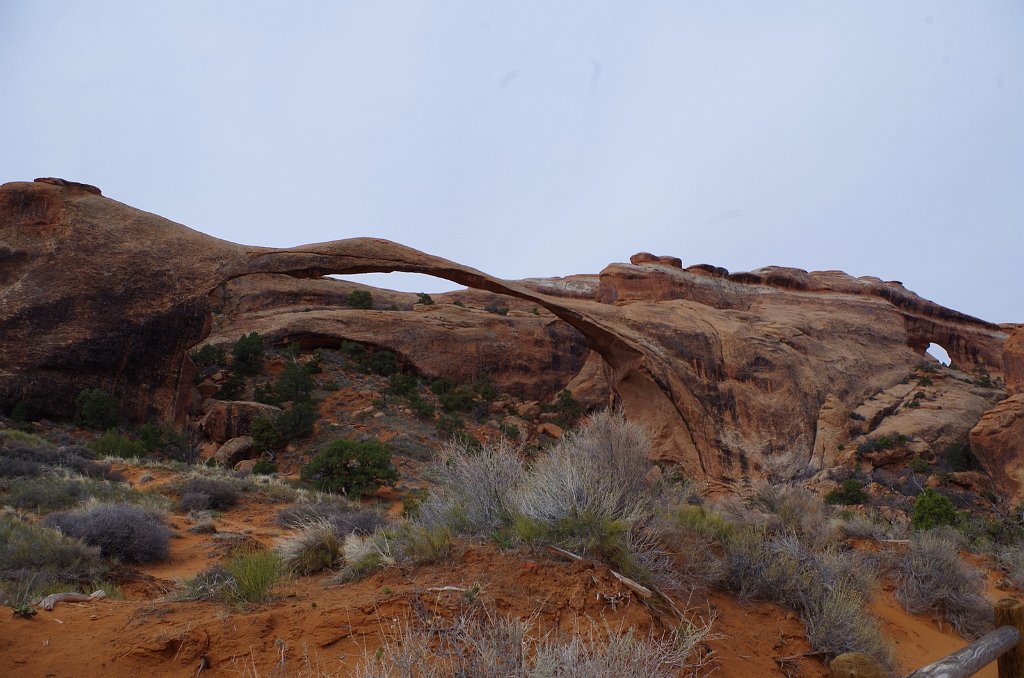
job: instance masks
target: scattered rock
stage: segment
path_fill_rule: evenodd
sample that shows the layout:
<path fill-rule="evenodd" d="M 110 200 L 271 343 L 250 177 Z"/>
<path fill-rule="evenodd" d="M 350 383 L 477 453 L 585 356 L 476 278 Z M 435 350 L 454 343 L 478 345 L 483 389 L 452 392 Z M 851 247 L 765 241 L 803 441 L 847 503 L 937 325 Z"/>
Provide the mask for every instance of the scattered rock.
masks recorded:
<path fill-rule="evenodd" d="M 545 435 L 554 439 L 558 439 L 562 437 L 563 431 L 561 427 L 551 422 L 544 422 L 537 426 L 536 431 L 538 435 Z"/>

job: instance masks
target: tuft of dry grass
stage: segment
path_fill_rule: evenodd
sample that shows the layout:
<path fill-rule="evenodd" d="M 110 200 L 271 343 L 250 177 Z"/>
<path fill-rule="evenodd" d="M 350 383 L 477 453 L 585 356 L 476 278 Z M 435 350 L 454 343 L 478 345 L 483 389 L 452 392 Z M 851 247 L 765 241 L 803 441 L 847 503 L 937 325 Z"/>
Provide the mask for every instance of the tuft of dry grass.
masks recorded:
<path fill-rule="evenodd" d="M 296 533 L 280 540 L 277 547 L 285 567 L 295 574 L 304 575 L 331 568 L 338 562 L 342 554 L 344 538 L 338 534 L 334 524 L 330 520 L 320 519 L 298 524 Z"/>
<path fill-rule="evenodd" d="M 906 554 L 896 564 L 899 582 L 895 595 L 907 611 L 917 614 L 932 611 L 941 613 L 965 638 L 979 637 L 990 629 L 993 621 L 991 607 L 983 595 L 983 574 L 963 561 L 959 554 L 960 544 L 945 531 L 934 530 L 915 534 L 910 540 Z"/>

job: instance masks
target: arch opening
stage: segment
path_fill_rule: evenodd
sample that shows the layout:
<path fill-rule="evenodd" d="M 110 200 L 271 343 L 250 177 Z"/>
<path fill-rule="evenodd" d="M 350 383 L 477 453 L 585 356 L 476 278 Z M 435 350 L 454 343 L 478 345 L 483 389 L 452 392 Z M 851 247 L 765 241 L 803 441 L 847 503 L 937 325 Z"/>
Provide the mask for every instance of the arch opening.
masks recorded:
<path fill-rule="evenodd" d="M 393 272 L 391 273 L 367 273 L 324 276 L 328 278 L 357 283 L 396 292 L 438 294 L 467 289 L 464 286 L 436 276 L 419 273 Z"/>
<path fill-rule="evenodd" d="M 926 353 L 937 360 L 941 364 L 948 367 L 951 363 L 951 359 L 948 351 L 939 344 L 932 342 L 927 346 Z"/>

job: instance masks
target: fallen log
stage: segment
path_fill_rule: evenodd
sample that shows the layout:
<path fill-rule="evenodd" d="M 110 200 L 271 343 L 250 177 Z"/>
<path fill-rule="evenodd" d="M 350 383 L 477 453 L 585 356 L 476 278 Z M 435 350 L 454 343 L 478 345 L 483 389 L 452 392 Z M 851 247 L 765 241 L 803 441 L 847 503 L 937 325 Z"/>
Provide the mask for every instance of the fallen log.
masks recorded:
<path fill-rule="evenodd" d="M 105 598 L 107 594 L 102 590 L 98 590 L 89 595 L 74 592 L 66 592 L 50 594 L 36 603 L 36 607 L 49 611 L 53 610 L 55 605 L 60 602 L 88 602 Z"/>

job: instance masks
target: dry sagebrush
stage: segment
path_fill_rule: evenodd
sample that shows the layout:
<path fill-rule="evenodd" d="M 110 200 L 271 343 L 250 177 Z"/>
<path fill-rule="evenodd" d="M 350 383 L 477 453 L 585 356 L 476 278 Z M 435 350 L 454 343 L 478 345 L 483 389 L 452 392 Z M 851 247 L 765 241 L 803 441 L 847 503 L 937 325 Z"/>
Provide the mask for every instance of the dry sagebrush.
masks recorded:
<path fill-rule="evenodd" d="M 960 542 L 949 531 L 938 529 L 915 534 L 910 540 L 906 554 L 898 562 L 896 567 L 899 581 L 895 596 L 910 613 L 940 612 L 964 637 L 971 638 L 984 634 L 990 629 L 992 622 L 992 608 L 983 596 L 983 574 L 965 562 L 959 556 Z"/>

